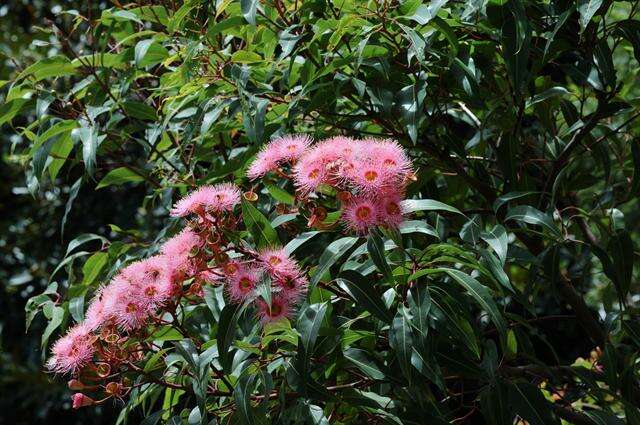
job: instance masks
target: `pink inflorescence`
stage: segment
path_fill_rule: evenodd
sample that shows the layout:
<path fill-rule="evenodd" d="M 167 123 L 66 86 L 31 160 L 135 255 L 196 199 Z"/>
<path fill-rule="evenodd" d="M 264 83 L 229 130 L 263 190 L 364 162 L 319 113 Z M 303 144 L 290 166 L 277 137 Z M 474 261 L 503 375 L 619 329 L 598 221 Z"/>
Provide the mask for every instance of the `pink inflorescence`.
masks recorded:
<path fill-rule="evenodd" d="M 250 179 L 255 179 L 263 176 L 269 172 L 275 170 L 284 163 L 295 161 L 305 152 L 311 143 L 311 139 L 307 136 L 303 135 L 287 135 L 275 139 L 263 147 L 247 171 L 247 174 Z"/>
<path fill-rule="evenodd" d="M 123 268 L 106 284 L 97 289 L 86 311 L 85 320 L 72 328 L 54 344 L 48 366 L 51 371 L 81 376 L 81 371 L 93 364 L 93 371 L 103 368 L 106 376 L 111 368 L 136 358 L 141 351 L 130 345 L 132 352 L 123 351 L 121 342 L 133 337 L 148 335 L 147 330 L 149 326 L 166 324 L 166 312 L 172 312 L 182 298 L 189 302 L 203 296 L 202 284 L 224 285 L 230 302 L 253 304 L 263 323 L 292 315 L 295 305 L 306 291 L 307 281 L 297 263 L 281 248 L 273 248 L 257 252 L 246 250 L 235 252 L 237 247 L 226 238 L 234 227 L 233 208 L 239 201 L 240 189 L 234 185 L 222 184 L 200 188 L 179 201 L 173 211 L 175 215 L 194 214 L 199 218 L 162 244 L 157 255 L 130 264 Z M 294 158 L 296 149 L 305 150 L 308 142 L 300 137 L 281 140 L 280 145 Z M 270 285 L 272 307 L 266 309 L 257 289 L 263 282 Z M 77 393 L 73 403 L 80 407 L 86 405 L 85 395 Z M 236 257 L 230 259 L 227 253 L 232 251 Z"/>
<path fill-rule="evenodd" d="M 221 183 L 211 186 L 203 186 L 188 195 L 177 202 L 171 212 L 171 216 L 184 217 L 193 214 L 203 215 L 206 213 L 219 213 L 232 211 L 235 206 L 240 202 L 240 190 L 236 185 L 228 183 Z"/>
<path fill-rule="evenodd" d="M 178 201 L 171 210 L 172 216 L 189 218 L 189 225 L 161 245 L 159 254 L 123 267 L 108 283 L 97 288 L 87 310 L 84 321 L 74 326 L 53 345 L 48 368 L 57 373 L 72 373 L 80 380 L 85 369 L 92 376 L 117 376 L 112 372 L 142 357 L 142 342 L 156 326 L 166 326 L 168 318 L 175 317 L 176 307 L 184 303 L 198 303 L 205 285 L 223 285 L 228 299 L 232 302 L 254 306 L 261 324 L 290 317 L 308 289 L 306 274 L 284 248 L 275 247 L 254 251 L 238 243 L 238 236 L 233 234 L 238 221 L 233 212 L 241 198 L 240 188 L 228 182 L 201 187 Z M 259 154 L 248 170 L 249 177 L 255 179 L 273 171 L 292 180 L 303 212 L 308 207 L 313 213 L 309 221 L 310 225 L 322 224 L 328 213 L 322 203 L 326 194 L 335 193 L 341 213 L 341 222 L 348 231 L 361 235 L 376 226 L 395 228 L 401 224 L 404 212 L 402 207 L 407 185 L 414 177 L 411 161 L 402 147 L 396 141 L 373 139 L 356 140 L 342 135 L 313 144 L 308 136 L 293 135 L 277 138 L 268 144 Z M 94 400 L 78 392 L 74 397 L 74 408 L 92 404 Z M 113 383 L 112 390 L 117 392 L 120 384 Z"/>
<path fill-rule="evenodd" d="M 284 317 L 290 317 L 293 313 L 297 304 L 306 292 L 308 282 L 304 274 L 295 260 L 289 256 L 283 248 L 269 248 L 258 252 L 256 257 L 242 264 L 236 260 L 230 261 L 223 267 L 225 275 L 225 286 L 231 300 L 237 303 L 246 302 L 254 304 L 257 308 L 257 312 L 261 322 L 265 323 L 277 320 Z M 267 284 L 271 295 L 271 301 L 273 308 L 279 314 L 267 314 L 270 310 L 266 308 L 267 304 L 261 297 L 257 286 Z"/>
<path fill-rule="evenodd" d="M 93 357 L 94 352 L 93 341 L 94 337 L 89 327 L 83 324 L 78 324 L 70 329 L 64 336 L 57 340 L 52 349 L 52 357 L 48 360 L 47 365 L 50 370 L 61 373 L 72 372 L 76 372 L 88 363 Z"/>
<path fill-rule="evenodd" d="M 405 197 L 406 187 L 414 176 L 411 161 L 403 148 L 396 141 L 370 138 L 359 140 L 343 136 L 336 136 L 319 142 L 314 145 L 305 144 L 304 150 L 295 156 L 295 162 L 277 154 L 280 150 L 279 143 L 273 142 L 264 149 L 250 168 L 249 173 L 250 178 L 256 178 L 287 161 L 291 162 L 292 177 L 301 197 L 309 196 L 324 186 L 332 187 L 338 191 L 349 195 L 342 198 L 342 221 L 347 230 L 363 235 L 371 228 L 377 226 L 398 227 L 403 219 L 402 201 Z"/>
<path fill-rule="evenodd" d="M 286 136 L 275 140 L 266 145 L 249 168 L 247 174 L 253 180 L 289 163 L 293 180 L 300 195 L 305 198 L 325 185 L 350 194 L 342 200 L 342 221 L 347 230 L 363 235 L 374 226 L 398 227 L 403 219 L 402 201 L 405 197 L 406 187 L 414 176 L 411 161 L 404 149 L 396 141 L 370 138 L 360 140 L 342 136 L 329 138 L 312 145 L 310 139 L 303 136 Z"/>

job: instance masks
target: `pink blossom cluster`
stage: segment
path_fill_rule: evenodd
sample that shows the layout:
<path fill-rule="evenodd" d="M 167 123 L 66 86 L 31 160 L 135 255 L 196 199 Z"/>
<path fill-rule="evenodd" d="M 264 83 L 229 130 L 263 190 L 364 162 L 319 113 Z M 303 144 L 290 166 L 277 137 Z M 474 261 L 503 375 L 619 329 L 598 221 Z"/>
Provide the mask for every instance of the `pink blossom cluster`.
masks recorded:
<path fill-rule="evenodd" d="M 269 248 L 253 253 L 245 251 L 244 260 L 234 259 L 221 266 L 219 276 L 221 276 L 230 299 L 237 303 L 253 303 L 257 309 L 258 318 L 264 323 L 291 316 L 295 306 L 305 294 L 309 282 L 295 260 L 290 257 L 283 248 Z M 270 305 L 261 295 L 259 285 L 264 285 L 264 290 L 270 293 Z"/>
<path fill-rule="evenodd" d="M 158 350 L 146 339 L 158 326 L 172 326 L 189 338 L 182 327 L 176 327 L 177 310 L 180 305 L 201 303 L 204 285 L 223 286 L 229 302 L 253 306 L 262 324 L 291 316 L 307 291 L 308 280 L 297 262 L 281 247 L 254 250 L 237 242 L 240 220 L 233 212 L 241 201 L 241 189 L 232 183 L 202 186 L 179 200 L 171 210 L 171 216 L 188 219 L 188 226 L 161 245 L 157 255 L 125 266 L 106 284 L 98 288 L 86 311 L 85 320 L 73 327 L 53 345 L 48 367 L 53 372 L 74 374 L 70 384 L 71 389 L 95 391 L 99 387 L 107 397 L 97 401 L 81 392 L 73 396 L 74 408 L 99 403 L 111 397 L 121 398 L 132 388 L 124 373 L 141 370 L 134 364 L 143 358 L 145 352 Z M 374 226 L 397 227 L 403 220 L 402 204 L 408 183 L 414 178 L 412 164 L 403 148 L 396 141 L 375 139 L 358 140 L 342 136 L 330 138 L 314 144 L 308 136 L 292 135 L 273 140 L 263 148 L 247 171 L 249 178 L 256 179 L 271 173 L 291 180 L 296 190 L 296 209 L 312 212 L 308 224 L 319 227 L 327 216 L 325 205 L 339 209 L 343 225 L 350 231 L 363 235 Z M 255 199 L 255 193 L 247 191 L 246 199 Z"/>
<path fill-rule="evenodd" d="M 284 176 L 284 165 L 288 166 L 297 189 L 301 197 L 306 197 L 327 187 L 337 190 L 342 206 L 342 221 L 348 230 L 364 235 L 373 226 L 397 227 L 403 220 L 402 200 L 404 199 L 407 185 L 414 177 L 412 164 L 404 149 L 395 141 L 369 138 L 360 140 L 339 136 L 323 140 L 313 145 L 306 136 L 286 136 L 274 140 L 266 145 L 249 168 L 247 174 L 252 180 L 274 171 Z"/>
<path fill-rule="evenodd" d="M 163 307 L 179 292 L 182 280 L 194 272 L 194 265 L 190 253 L 201 246 L 201 239 L 193 230 L 187 228 L 166 242 L 160 249 L 161 254 L 131 264 L 120 271 L 109 283 L 98 288 L 86 311 L 85 320 L 73 327 L 53 345 L 52 356 L 48 362 L 49 370 L 62 373 L 75 373 L 92 360 L 97 349 L 98 334 L 104 329 L 110 331 L 131 334 L 148 325 L 156 317 L 156 313 Z"/>
<path fill-rule="evenodd" d="M 162 318 L 167 312 L 172 313 L 181 300 L 197 302 L 197 298 L 202 296 L 202 285 L 223 285 L 231 302 L 253 304 L 262 323 L 291 316 L 295 305 L 305 293 L 307 280 L 297 263 L 280 247 L 256 251 L 237 246 L 228 240 L 228 233 L 236 228 L 236 219 L 232 213 L 241 196 L 237 185 L 221 184 L 213 186 L 204 186 L 179 200 L 171 211 L 172 215 L 189 218 L 189 225 L 162 245 L 159 254 L 122 268 L 109 283 L 98 288 L 87 310 L 84 321 L 74 326 L 53 345 L 51 357 L 48 362 L 49 369 L 59 373 L 71 373 L 77 376 L 88 369 L 96 371 L 97 365 L 109 372 L 135 359 L 139 351 L 123 351 L 123 342 L 133 338 L 143 340 L 150 326 L 168 323 Z M 268 285 L 270 303 L 259 297 L 257 289 L 262 284 Z M 74 404 L 81 405 L 90 399 L 75 395 Z"/>

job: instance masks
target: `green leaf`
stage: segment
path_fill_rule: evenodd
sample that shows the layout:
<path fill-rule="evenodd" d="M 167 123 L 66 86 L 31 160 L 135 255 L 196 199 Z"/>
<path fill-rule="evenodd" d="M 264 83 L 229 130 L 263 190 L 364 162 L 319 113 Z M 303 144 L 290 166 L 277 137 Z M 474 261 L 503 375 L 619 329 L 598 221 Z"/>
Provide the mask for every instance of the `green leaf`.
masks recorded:
<path fill-rule="evenodd" d="M 423 211 L 445 211 L 454 213 L 464 215 L 463 213 L 456 208 L 438 201 L 429 199 L 422 199 L 420 200 L 406 200 L 402 202 L 402 207 L 403 211 L 408 213 L 412 212 Z"/>
<path fill-rule="evenodd" d="M 408 304 L 413 318 L 411 324 L 425 337 L 427 337 L 429 325 L 429 313 L 431 306 L 431 298 L 427 286 L 421 283 L 418 283 L 409 290 L 407 297 Z"/>
<path fill-rule="evenodd" d="M 634 259 L 633 261 L 634 251 L 634 244 L 628 231 L 619 231 L 610 239 L 609 246 L 609 251 L 613 260 L 613 265 L 617 278 L 620 292 L 619 297 L 625 298 L 631 285 L 633 273 Z"/>
<path fill-rule="evenodd" d="M 85 297 L 83 292 L 83 295 L 72 298 L 69 302 L 69 311 L 73 319 L 78 323 L 84 320 L 84 309 Z"/>
<path fill-rule="evenodd" d="M 51 311 L 49 321 L 42 335 L 41 340 L 41 348 L 45 347 L 52 333 L 61 325 L 64 318 L 66 314 L 66 310 L 59 306 L 53 305 Z"/>
<path fill-rule="evenodd" d="M 464 288 L 488 314 L 498 331 L 502 341 L 506 344 L 506 331 L 507 327 L 503 317 L 493 299 L 490 290 L 475 279 L 465 273 L 458 270 L 446 268 L 441 268 L 437 270 L 445 272 Z"/>
<path fill-rule="evenodd" d="M 369 235 L 367 242 L 367 248 L 370 256 L 377 269 L 381 272 L 388 283 L 392 284 L 395 282 L 392 271 L 387 261 L 385 254 L 384 242 L 377 232 L 372 231 Z"/>
<path fill-rule="evenodd" d="M 243 374 L 238 381 L 235 387 L 233 395 L 236 405 L 239 418 L 242 424 L 251 425 L 256 424 L 257 422 L 256 412 L 251 404 L 251 395 L 253 391 L 256 375 L 250 374 Z"/>
<path fill-rule="evenodd" d="M 114 185 L 121 185 L 127 183 L 138 182 L 145 181 L 144 177 L 139 174 L 135 171 L 130 168 L 126 167 L 120 167 L 110 171 L 108 174 L 103 177 L 96 187 L 98 189 L 109 186 Z"/>
<path fill-rule="evenodd" d="M 231 58 L 233 62 L 240 63 L 247 63 L 259 62 L 263 60 L 261 56 L 254 52 L 243 50 L 239 50 L 234 53 Z"/>
<path fill-rule="evenodd" d="M 429 4 L 420 4 L 416 10 L 411 15 L 407 17 L 421 25 L 425 25 L 435 17 L 437 16 L 438 12 L 449 0 L 436 0 L 429 2 Z"/>
<path fill-rule="evenodd" d="M 20 99 L 14 99 L 0 105 L 0 126 L 7 122 L 11 121 L 21 110 L 24 105 L 28 102 L 28 99 L 18 98 Z"/>
<path fill-rule="evenodd" d="M 558 19 L 555 26 L 553 31 L 549 37 L 547 38 L 547 42 L 544 49 L 542 62 L 546 63 L 547 56 L 549 49 L 557 34 L 559 30 L 563 27 L 567 20 L 573 13 L 575 9 L 575 5 L 571 5 L 567 10 L 563 12 Z"/>
<path fill-rule="evenodd" d="M 292 205 L 295 203 L 295 197 L 283 189 L 275 185 L 271 184 L 265 184 L 265 188 L 266 187 L 269 193 L 275 200 L 285 204 Z"/>
<path fill-rule="evenodd" d="M 28 67 L 21 72 L 16 78 L 17 81 L 28 76 L 34 82 L 54 77 L 58 77 L 73 74 L 76 72 L 76 67 L 67 57 L 59 55 L 43 59 Z"/>
<path fill-rule="evenodd" d="M 410 322 L 407 316 L 400 311 L 399 310 L 393 320 L 391 329 L 389 335 L 389 341 L 391 346 L 395 351 L 397 360 L 406 379 L 411 383 L 412 379 L 412 366 L 411 359 L 413 351 L 413 341 Z"/>
<path fill-rule="evenodd" d="M 400 234 L 417 233 L 421 233 L 429 235 L 434 237 L 439 239 L 439 237 L 435 229 L 430 225 L 423 221 L 417 220 L 408 220 L 410 221 L 405 221 L 400 224 L 399 228 Z"/>
<path fill-rule="evenodd" d="M 602 0 L 578 0 L 577 5 L 577 9 L 580 16 L 579 20 L 580 26 L 583 32 L 587 26 L 592 19 L 594 15 L 601 6 L 603 2 Z"/>
<path fill-rule="evenodd" d="M 497 212 L 501 206 L 512 200 L 518 199 L 527 196 L 539 193 L 534 191 L 517 191 L 513 192 L 510 192 L 506 194 L 499 197 L 494 201 L 493 206 L 494 211 Z"/>
<path fill-rule="evenodd" d="M 351 347 L 344 350 L 343 354 L 345 358 L 355 365 L 355 366 L 372 379 L 383 380 L 385 377 L 384 373 L 370 360 L 367 351 Z"/>
<path fill-rule="evenodd" d="M 561 236 L 560 232 L 555 225 L 551 217 L 535 208 L 527 205 L 521 205 L 509 209 L 503 221 L 513 220 L 535 225 L 539 225 L 548 230 L 556 237 L 560 237 Z"/>
<path fill-rule="evenodd" d="M 65 206 L 65 210 L 61 222 L 61 235 L 63 238 L 64 234 L 65 226 L 69 213 L 78 194 L 82 184 L 82 177 L 80 177 L 72 186 L 69 192 L 69 197 Z"/>
<path fill-rule="evenodd" d="M 270 246 L 275 246 L 279 245 L 279 240 L 276 232 L 271 225 L 268 219 L 249 202 L 243 198 L 242 203 L 242 211 L 244 223 L 259 247 L 264 248 Z"/>
<path fill-rule="evenodd" d="M 547 425 L 559 423 L 552 410 L 550 403 L 544 397 L 540 390 L 536 387 L 528 383 L 518 383 L 514 384 L 509 384 L 509 397 L 510 403 L 515 413 L 532 425 Z"/>
<path fill-rule="evenodd" d="M 247 22 L 252 25 L 256 25 L 256 13 L 258 4 L 258 0 L 240 0 L 242 13 Z"/>
<path fill-rule="evenodd" d="M 232 343 L 235 337 L 238 319 L 244 310 L 245 308 L 245 304 L 227 304 L 223 309 L 220 316 L 216 338 L 219 355 L 219 359 L 224 371 L 228 374 L 232 372 L 231 370 L 233 355 L 231 348 Z"/>
<path fill-rule="evenodd" d="M 503 53 L 508 72 L 514 88 L 516 96 L 521 96 L 529 80 L 528 63 L 531 38 L 532 31 L 527 18 L 522 2 L 519 0 L 511 0 L 503 7 L 505 10 L 505 20 L 502 27 L 502 43 L 504 48 Z"/>
<path fill-rule="evenodd" d="M 636 59 L 640 64 L 640 21 L 633 19 L 629 19 L 617 23 L 616 29 L 616 33 L 623 37 L 632 45 L 634 53 Z"/>
<path fill-rule="evenodd" d="M 318 265 L 314 272 L 314 273 L 310 280 L 311 287 L 314 287 L 322 278 L 326 271 L 328 271 L 332 265 L 336 263 L 348 250 L 352 248 L 355 243 L 358 242 L 359 238 L 353 237 L 345 237 L 335 241 L 328 245 L 318 261 Z"/>
<path fill-rule="evenodd" d="M 449 42 L 451 49 L 449 53 L 450 61 L 458 55 L 459 47 L 459 42 L 457 38 L 453 29 L 445 20 L 437 16 L 433 18 L 430 24 L 432 26 L 444 35 L 445 39 Z"/>
<path fill-rule="evenodd" d="M 475 246 L 479 242 L 480 238 L 481 228 L 481 219 L 480 215 L 476 214 L 461 227 L 460 236 L 462 240 Z"/>
<path fill-rule="evenodd" d="M 138 67 L 142 67 L 153 66 L 158 64 L 170 56 L 169 51 L 165 47 L 158 43 L 151 43 L 148 48 L 143 57 L 136 63 Z"/>
<path fill-rule="evenodd" d="M 339 274 L 338 280 L 343 282 L 349 295 L 357 302 L 359 307 L 372 314 L 385 323 L 390 323 L 392 319 L 389 312 L 383 302 L 381 296 L 375 288 L 372 282 L 357 272 L 352 270 L 347 270 Z"/>
<path fill-rule="evenodd" d="M 56 179 L 60 170 L 66 161 L 66 159 L 73 149 L 74 145 L 71 135 L 71 132 L 59 136 L 53 144 L 49 153 L 51 159 L 48 168 L 51 181 L 54 182 Z"/>
<path fill-rule="evenodd" d="M 105 252 L 97 252 L 87 259 L 87 260 L 83 266 L 82 273 L 83 271 L 83 284 L 88 285 L 92 284 L 96 279 L 104 267 L 107 263 L 109 255 Z"/>
<path fill-rule="evenodd" d="M 545 101 L 549 99 L 557 97 L 561 97 L 570 93 L 566 88 L 559 86 L 555 87 L 552 87 L 536 95 L 532 99 L 527 100 L 525 107 L 530 107 L 537 104 Z"/>
<path fill-rule="evenodd" d="M 504 266 L 506 261 L 507 256 L 508 244 L 508 238 L 507 233 L 504 227 L 500 225 L 495 225 L 492 230 L 487 231 L 483 231 L 480 236 L 496 253 L 501 264 Z"/>
<path fill-rule="evenodd" d="M 156 110 L 152 107 L 144 103 L 135 101 L 128 101 L 123 103 L 123 107 L 126 113 L 133 118 L 142 120 L 153 121 L 157 120 L 157 115 Z"/>
<path fill-rule="evenodd" d="M 68 243 L 67 249 L 65 253 L 65 257 L 66 257 L 77 248 L 89 242 L 97 240 L 101 241 L 102 244 L 108 243 L 108 240 L 102 236 L 96 234 L 90 233 L 85 233 L 78 236 Z"/>
<path fill-rule="evenodd" d="M 323 232 L 320 231 L 311 231 L 309 232 L 303 232 L 298 235 L 287 244 L 284 248 L 286 252 L 290 255 L 303 244 L 315 236 Z"/>
<path fill-rule="evenodd" d="M 86 171 L 91 176 L 94 174 L 96 165 L 96 154 L 99 144 L 107 137 L 104 135 L 98 135 L 97 129 L 84 125 L 82 127 L 74 129 L 72 132 L 72 138 L 81 142 L 83 147 L 82 150 L 82 155 Z"/>
<path fill-rule="evenodd" d="M 313 352 L 320 328 L 325 316 L 328 306 L 327 302 L 306 305 L 299 315 L 297 328 L 301 335 L 302 347 L 298 347 L 303 349 L 303 360 L 305 365 L 308 365 L 311 356 Z"/>

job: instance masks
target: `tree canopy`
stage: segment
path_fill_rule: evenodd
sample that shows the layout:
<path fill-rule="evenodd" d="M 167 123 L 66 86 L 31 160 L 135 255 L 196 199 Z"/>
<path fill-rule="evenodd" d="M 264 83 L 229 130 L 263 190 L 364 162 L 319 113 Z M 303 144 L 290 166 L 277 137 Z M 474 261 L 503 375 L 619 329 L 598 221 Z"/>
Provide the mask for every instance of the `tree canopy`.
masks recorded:
<path fill-rule="evenodd" d="M 640 25 L 637 2 L 599 1 L 476 0 L 468 1 L 189 0 L 185 1 L 39 4 L 0 18 L 5 33 L 22 13 L 25 30 L 0 40 L 7 64 L 0 83 L 3 162 L 11 169 L 3 188 L 1 249 L 6 258 L 5 292 L 24 304 L 30 339 L 21 339 L 4 361 L 15 365 L 24 347 L 44 354 L 17 368 L 1 366 L 4 374 L 14 378 L 25 367 L 57 392 L 52 402 L 62 404 L 60 382 L 69 381 L 79 416 L 115 410 L 118 421 L 154 423 L 384 423 L 595 424 L 640 423 L 638 288 L 638 192 L 640 187 L 639 98 Z M 184 254 L 189 271 L 176 266 L 171 272 L 172 291 L 140 322 L 125 321 L 127 306 L 82 336 L 94 360 L 66 370 L 66 376 L 40 373 L 55 341 L 93 316 L 86 309 L 138 261 L 155 257 L 167 264 Z M 280 288 L 271 293 L 281 275 L 262 256 L 267 248 L 284 248 L 304 288 L 288 317 L 273 321 L 254 318 L 262 303 L 273 314 Z M 229 292 L 228 263 L 233 260 L 263 264 L 252 283 L 253 304 Z M 255 163 L 290 134 L 309 137 L 300 155 L 283 155 L 258 173 Z M 385 143 L 409 163 L 383 186 L 367 185 L 386 172 L 375 150 Z M 370 218 L 350 208 L 363 196 L 373 210 L 389 200 L 392 185 L 399 218 L 353 222 Z M 165 247 L 184 227 L 200 239 L 179 253 Z M 195 200 L 193 192 L 223 185 L 239 197 L 222 209 L 218 191 Z M 333 157 L 311 155 L 327 140 L 338 140 L 341 152 Z M 18 329 L 14 304 L 5 322 Z M 301 180 L 303 169 L 308 179 L 323 174 L 318 185 Z M 27 385 L 11 377 L 3 387 Z M 353 177 L 372 163 L 371 174 Z"/>

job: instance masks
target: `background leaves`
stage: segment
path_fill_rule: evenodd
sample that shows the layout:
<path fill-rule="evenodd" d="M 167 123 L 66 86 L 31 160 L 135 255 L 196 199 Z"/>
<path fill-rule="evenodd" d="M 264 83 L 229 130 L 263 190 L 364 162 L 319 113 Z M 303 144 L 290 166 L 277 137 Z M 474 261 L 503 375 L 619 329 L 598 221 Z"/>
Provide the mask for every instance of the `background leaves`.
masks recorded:
<path fill-rule="evenodd" d="M 260 247 L 284 245 L 306 266 L 312 283 L 307 305 L 293 321 L 259 331 L 249 313 L 229 307 L 220 288 L 205 288 L 205 301 L 180 313 L 206 365 L 206 378 L 221 394 L 207 397 L 204 413 L 202 388 L 181 374 L 172 335 L 157 337 L 163 354 L 145 360 L 156 375 L 162 367 L 186 390 L 163 389 L 155 384 L 133 393 L 120 419 L 189 423 L 215 416 L 226 421 L 240 405 L 243 421 L 267 420 L 283 423 L 387 420 L 395 423 L 512 422 L 518 418 L 534 423 L 626 421 L 637 419 L 637 269 L 638 223 L 637 75 L 640 49 L 636 2 L 580 1 L 399 2 L 189 1 L 168 4 L 34 3 L 9 2 L 10 13 L 0 13 L 0 46 L 6 66 L 0 70 L 2 165 L 8 176 L 2 186 L 2 309 L 2 373 L 3 415 L 12 423 L 52 422 L 68 394 L 39 371 L 41 335 L 55 337 L 83 314 L 85 300 L 122 265 L 153 254 L 153 246 L 177 230 L 167 214 L 177 195 L 203 184 L 233 181 L 255 191 L 258 200 L 245 199 L 237 217 L 251 230 L 238 243 Z M 337 217 L 327 217 L 321 228 L 307 229 L 308 213 L 292 209 L 293 186 L 272 176 L 264 187 L 245 180 L 246 166 L 264 142 L 285 133 L 302 133 L 321 138 L 338 134 L 394 138 L 408 150 L 417 171 L 403 208 L 411 217 L 399 230 L 357 239 L 333 225 Z M 22 322 L 26 316 L 33 331 L 25 337 Z"/>

